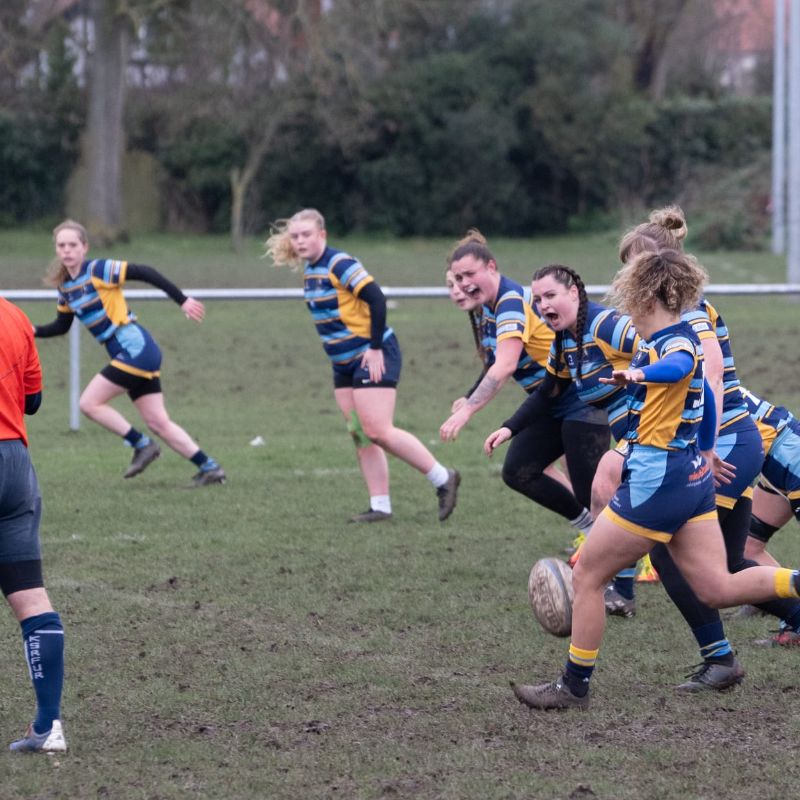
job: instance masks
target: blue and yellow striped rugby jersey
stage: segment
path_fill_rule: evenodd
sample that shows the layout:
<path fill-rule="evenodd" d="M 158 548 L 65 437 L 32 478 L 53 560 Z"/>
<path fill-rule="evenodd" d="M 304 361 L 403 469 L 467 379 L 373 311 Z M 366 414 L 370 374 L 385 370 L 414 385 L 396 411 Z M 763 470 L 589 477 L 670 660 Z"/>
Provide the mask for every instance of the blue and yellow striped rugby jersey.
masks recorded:
<path fill-rule="evenodd" d="M 703 416 L 703 399 L 704 377 L 702 345 L 688 322 L 681 321 L 656 333 L 651 341 L 640 340 L 639 347 L 630 364 L 631 369 L 641 368 L 656 363 L 671 353 L 679 351 L 687 351 L 694 359 L 694 369 L 677 383 L 633 383 L 628 385 L 628 428 L 626 439 L 635 444 L 670 450 L 685 449 L 696 440 L 699 426 Z"/>
<path fill-rule="evenodd" d="M 485 304 L 482 308 L 481 337 L 483 346 L 492 352 L 491 364 L 494 362 L 494 352 L 498 344 L 504 340 L 517 338 L 522 340 L 523 347 L 513 378 L 524 390 L 530 393 L 541 383 L 545 375 L 548 354 L 555 334 L 535 312 L 530 301 L 530 289 L 526 292 L 519 284 L 505 276 L 501 275 L 494 305 Z"/>
<path fill-rule="evenodd" d="M 697 308 L 683 314 L 681 318 L 689 323 L 702 343 L 704 339 L 716 337 L 723 357 L 723 396 L 722 415 L 718 425 L 720 431 L 743 419 L 747 419 L 748 409 L 740 391 L 740 382 L 737 376 L 728 330 L 722 317 L 710 302 L 703 298 Z"/>
<path fill-rule="evenodd" d="M 751 417 L 755 423 L 761 436 L 765 455 L 769 451 L 776 438 L 791 421 L 795 419 L 792 413 L 784 407 L 772 405 L 744 387 L 740 386 L 740 391 Z"/>
<path fill-rule="evenodd" d="M 108 259 L 94 259 L 83 262 L 78 276 L 66 281 L 58 287 L 57 311 L 62 312 L 73 313 L 99 342 L 104 343 L 110 339 L 118 328 L 136 319 L 135 315 L 128 309 L 122 290 L 126 277 L 128 262 Z"/>
<path fill-rule="evenodd" d="M 582 339 L 583 347 L 580 376 L 578 376 L 578 352 L 577 340 L 568 329 L 562 332 L 561 374 L 565 365 L 582 401 L 600 408 L 609 410 L 609 424 L 616 432 L 617 426 L 627 419 L 627 387 L 600 383 L 599 378 L 610 378 L 613 370 L 627 369 L 639 345 L 639 337 L 634 328 L 630 317 L 591 301 L 587 305 L 586 323 Z M 554 341 L 549 354 L 547 369 L 553 375 L 557 374 L 556 355 L 556 345 Z"/>
<path fill-rule="evenodd" d="M 339 365 L 348 364 L 361 357 L 370 345 L 370 313 L 368 304 L 359 298 L 360 291 L 374 280 L 359 261 L 346 253 L 327 247 L 320 258 L 313 264 L 307 263 L 304 270 L 304 299 L 313 319 L 325 351 L 333 363 Z M 387 326 L 383 335 L 383 341 L 392 335 L 393 331 Z"/>

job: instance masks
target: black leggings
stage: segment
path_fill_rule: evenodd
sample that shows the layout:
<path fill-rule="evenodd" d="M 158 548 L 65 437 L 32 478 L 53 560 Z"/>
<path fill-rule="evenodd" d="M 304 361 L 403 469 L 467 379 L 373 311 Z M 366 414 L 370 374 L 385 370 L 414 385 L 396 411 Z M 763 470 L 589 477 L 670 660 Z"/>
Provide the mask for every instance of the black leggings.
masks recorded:
<path fill-rule="evenodd" d="M 658 572 L 665 589 L 673 602 L 692 629 L 720 621 L 720 615 L 718 611 L 707 606 L 699 600 L 672 559 L 666 547 L 662 544 L 658 544 L 651 551 L 651 561 Z M 757 562 L 744 558 L 744 548 L 749 529 L 752 500 L 743 497 L 739 499 L 733 509 L 724 509 L 717 507 L 726 548 L 728 570 L 733 573 L 758 565 Z M 781 619 L 786 619 L 797 610 L 798 601 L 794 599 L 779 599 L 756 604 L 758 608 Z"/>
<path fill-rule="evenodd" d="M 598 463 L 610 446 L 610 432 L 608 426 L 577 421 L 561 420 L 543 415 L 514 436 L 504 461 L 502 475 L 506 485 L 537 503 L 569 520 L 575 520 L 591 503 L 591 487 Z M 561 455 L 565 455 L 574 494 L 557 481 L 543 474 L 544 469 L 558 459 Z"/>

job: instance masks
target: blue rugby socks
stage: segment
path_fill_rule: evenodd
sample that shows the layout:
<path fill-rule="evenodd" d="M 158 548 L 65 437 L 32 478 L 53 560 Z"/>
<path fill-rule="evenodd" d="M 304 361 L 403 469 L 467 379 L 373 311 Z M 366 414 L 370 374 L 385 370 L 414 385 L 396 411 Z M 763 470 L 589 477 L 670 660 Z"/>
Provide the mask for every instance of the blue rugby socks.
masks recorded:
<path fill-rule="evenodd" d="M 630 600 L 634 598 L 634 584 L 636 572 L 636 565 L 619 571 L 613 581 L 613 586 L 620 595 L 626 599 Z"/>
<path fill-rule="evenodd" d="M 568 660 L 563 673 L 563 680 L 566 685 L 575 696 L 584 697 L 588 692 L 590 679 L 594 670 L 599 650 L 584 650 L 570 643 Z"/>
<path fill-rule="evenodd" d="M 703 661 L 711 661 L 727 665 L 732 664 L 734 656 L 730 644 L 725 635 L 722 622 L 718 621 L 693 628 L 692 632 L 695 637 L 700 649 L 700 655 Z"/>
<path fill-rule="evenodd" d="M 123 438 L 125 442 L 136 449 L 140 449 L 150 444 L 152 440 L 146 435 L 131 427 L 127 434 Z"/>
<path fill-rule="evenodd" d="M 53 720 L 60 719 L 60 705 L 64 673 L 64 631 L 59 615 L 55 612 L 48 612 L 24 619 L 20 624 L 23 637 L 26 659 L 37 702 L 37 714 L 33 724 L 34 733 L 47 733 L 52 727 Z"/>
<path fill-rule="evenodd" d="M 219 468 L 219 463 L 214 459 L 206 454 L 202 450 L 198 450 L 189 460 L 198 467 L 201 472 L 207 472 Z"/>

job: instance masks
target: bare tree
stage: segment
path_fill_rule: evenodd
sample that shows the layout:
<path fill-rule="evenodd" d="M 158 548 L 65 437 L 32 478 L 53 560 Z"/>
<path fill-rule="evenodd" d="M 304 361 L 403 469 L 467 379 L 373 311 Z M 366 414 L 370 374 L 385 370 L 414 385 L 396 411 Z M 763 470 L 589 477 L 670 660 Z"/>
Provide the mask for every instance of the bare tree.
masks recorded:
<path fill-rule="evenodd" d="M 739 11 L 708 0 L 662 0 L 656 4 L 648 0 L 627 0 L 621 2 L 611 1 L 610 10 L 633 33 L 633 78 L 635 87 L 645 92 L 654 100 L 662 99 L 671 83 L 680 76 L 684 85 L 693 72 L 696 80 L 702 80 L 702 75 L 715 75 L 721 66 L 714 60 L 714 48 L 709 46 L 713 38 L 719 40 L 725 29 L 739 24 L 743 5 L 752 4 L 752 0 L 736 3 Z"/>
<path fill-rule="evenodd" d="M 131 17 L 115 3 L 107 0 L 89 0 L 89 11 L 93 27 L 93 38 L 90 62 L 88 114 L 87 130 L 85 140 L 85 159 L 88 171 L 87 192 L 87 216 L 85 223 L 93 239 L 105 245 L 126 236 L 122 203 L 122 157 L 125 145 L 123 118 L 126 90 L 126 73 L 133 30 Z"/>

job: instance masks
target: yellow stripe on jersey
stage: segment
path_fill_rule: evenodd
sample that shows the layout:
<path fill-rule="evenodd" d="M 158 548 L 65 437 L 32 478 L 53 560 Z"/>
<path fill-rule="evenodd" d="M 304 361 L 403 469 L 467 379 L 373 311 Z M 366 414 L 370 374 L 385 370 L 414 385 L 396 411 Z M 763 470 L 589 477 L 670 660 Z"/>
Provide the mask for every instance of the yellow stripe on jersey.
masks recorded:
<path fill-rule="evenodd" d="M 555 334 L 526 304 L 525 312 L 526 316 L 525 329 L 522 337 L 524 350 L 533 361 L 543 367 L 548 364 L 548 358 Z M 570 378 L 569 370 L 564 366 L 559 373 L 559 377 Z"/>
<path fill-rule="evenodd" d="M 119 282 L 109 283 L 96 276 L 92 276 L 91 281 L 99 296 L 107 316 L 114 325 L 125 325 L 129 320 L 129 310 L 121 288 L 125 283 L 128 263 L 124 261 L 120 263 Z"/>
<path fill-rule="evenodd" d="M 329 278 L 337 293 L 338 310 L 342 323 L 356 336 L 369 339 L 371 334 L 371 326 L 369 305 L 358 297 L 362 289 L 370 283 L 374 282 L 374 278 L 370 276 L 363 280 L 361 284 L 357 286 L 353 293 L 345 287 L 332 271 L 329 274 Z"/>

